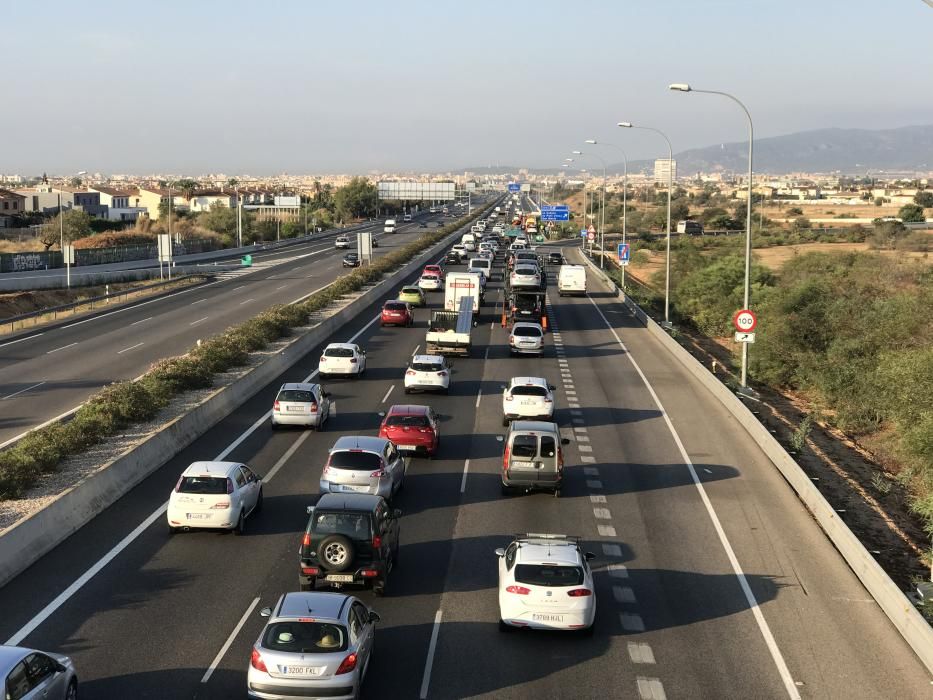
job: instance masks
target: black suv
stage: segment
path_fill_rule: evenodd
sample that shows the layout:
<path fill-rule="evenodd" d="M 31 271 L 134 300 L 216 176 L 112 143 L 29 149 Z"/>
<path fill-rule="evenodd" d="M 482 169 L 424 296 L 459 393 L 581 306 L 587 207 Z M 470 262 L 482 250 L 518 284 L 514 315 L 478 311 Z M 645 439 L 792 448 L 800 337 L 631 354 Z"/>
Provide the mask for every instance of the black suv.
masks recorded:
<path fill-rule="evenodd" d="M 563 265 L 564 262 L 563 257 L 561 252 L 549 252 L 548 255 L 547 261 L 549 265 Z"/>
<path fill-rule="evenodd" d="M 301 591 L 314 590 L 318 581 L 339 588 L 346 584 L 371 585 L 376 595 L 384 596 L 388 576 L 397 563 L 399 551 L 399 523 L 400 511 L 391 509 L 383 497 L 365 494 L 323 494 L 315 506 L 308 508 L 309 517 L 299 555 L 299 587 Z"/>

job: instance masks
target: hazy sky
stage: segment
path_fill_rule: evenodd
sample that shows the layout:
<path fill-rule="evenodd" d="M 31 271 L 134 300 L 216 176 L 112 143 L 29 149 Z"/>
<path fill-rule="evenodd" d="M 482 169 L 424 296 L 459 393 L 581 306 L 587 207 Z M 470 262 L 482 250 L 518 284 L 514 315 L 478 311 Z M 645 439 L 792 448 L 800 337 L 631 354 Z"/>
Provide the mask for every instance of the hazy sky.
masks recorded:
<path fill-rule="evenodd" d="M 921 0 L 667 0 L 407 1 L 163 0 L 159 2 L 29 0 L 3 4 L 3 87 L 0 91 L 0 173 L 128 172 L 245 173 L 365 172 L 374 169 L 443 170 L 498 163 L 532 167 L 554 167 L 586 138 L 598 137 L 625 146 L 630 159 L 661 156 L 662 144 L 658 136 L 614 127 L 619 120 L 665 129 L 677 150 L 745 139 L 745 122 L 737 107 L 719 97 L 668 93 L 671 81 L 733 92 L 749 106 L 760 137 L 829 126 L 874 128 L 933 123 L 933 10 Z"/>

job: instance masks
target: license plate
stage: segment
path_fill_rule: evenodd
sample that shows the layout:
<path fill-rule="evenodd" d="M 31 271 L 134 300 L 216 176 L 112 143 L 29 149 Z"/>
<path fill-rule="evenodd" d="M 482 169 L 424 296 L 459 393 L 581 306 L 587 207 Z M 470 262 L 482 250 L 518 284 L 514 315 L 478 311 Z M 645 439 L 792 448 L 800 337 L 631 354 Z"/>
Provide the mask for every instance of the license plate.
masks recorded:
<path fill-rule="evenodd" d="M 413 445 L 397 445 L 397 449 L 401 451 L 416 451 L 417 447 Z"/>
<path fill-rule="evenodd" d="M 343 485 L 341 489 L 345 491 L 358 492 L 366 492 L 369 490 L 369 486 L 355 485 Z"/>
<path fill-rule="evenodd" d="M 537 613 L 533 613 L 532 618 L 534 621 L 551 622 L 563 622 L 563 615 L 547 614 Z"/>
<path fill-rule="evenodd" d="M 284 675 L 317 676 L 321 675 L 324 667 L 298 666 L 285 666 L 280 668 Z"/>
<path fill-rule="evenodd" d="M 530 462 L 513 462 L 512 466 L 515 468 L 531 469 L 534 465 Z"/>
<path fill-rule="evenodd" d="M 325 576 L 325 581 L 340 582 L 353 582 L 353 575 L 347 574 L 329 574 Z"/>
<path fill-rule="evenodd" d="M 304 410 L 303 407 L 299 406 L 287 406 L 286 408 L 287 412 L 300 412 Z"/>
<path fill-rule="evenodd" d="M 187 519 L 191 520 L 195 520 L 208 519 L 210 514 L 204 513 L 187 513 Z"/>

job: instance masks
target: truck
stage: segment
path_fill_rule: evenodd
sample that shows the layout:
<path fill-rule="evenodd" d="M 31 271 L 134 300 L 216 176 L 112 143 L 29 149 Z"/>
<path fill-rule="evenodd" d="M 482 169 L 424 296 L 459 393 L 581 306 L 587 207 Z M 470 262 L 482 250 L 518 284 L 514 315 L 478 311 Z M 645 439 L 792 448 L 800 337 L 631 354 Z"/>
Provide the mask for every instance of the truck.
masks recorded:
<path fill-rule="evenodd" d="M 444 309 L 448 311 L 457 311 L 460 307 L 460 298 L 469 297 L 473 299 L 472 314 L 478 314 L 483 295 L 480 277 L 478 273 L 458 272 L 448 272 L 445 281 L 445 294 Z"/>
<path fill-rule="evenodd" d="M 521 321 L 537 323 L 547 330 L 548 325 L 546 303 L 545 298 L 546 294 L 544 290 L 524 289 L 512 289 L 505 299 L 503 325 L 510 327 L 513 323 Z"/>
<path fill-rule="evenodd" d="M 536 233 L 538 228 L 538 222 L 539 214 L 536 212 L 528 212 L 524 217 L 524 225 L 523 227 L 526 233 Z"/>
<path fill-rule="evenodd" d="M 432 314 L 426 336 L 426 353 L 430 355 L 456 355 L 469 356 L 471 344 L 471 331 L 473 326 L 474 300 L 473 296 L 461 296 L 457 310 L 435 310 Z"/>

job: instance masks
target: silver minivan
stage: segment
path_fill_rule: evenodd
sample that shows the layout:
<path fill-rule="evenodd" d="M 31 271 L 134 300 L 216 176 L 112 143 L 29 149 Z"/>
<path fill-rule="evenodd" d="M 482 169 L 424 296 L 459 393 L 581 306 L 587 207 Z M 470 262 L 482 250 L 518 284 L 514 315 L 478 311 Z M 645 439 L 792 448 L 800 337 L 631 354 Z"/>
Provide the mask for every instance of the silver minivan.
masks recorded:
<path fill-rule="evenodd" d="M 407 467 L 404 457 L 388 439 L 366 436 L 345 436 L 338 439 L 331 449 L 319 483 L 321 493 L 364 493 L 381 496 L 389 501 L 402 486 Z"/>
<path fill-rule="evenodd" d="M 502 480 L 502 495 L 510 495 L 515 489 L 527 492 L 534 490 L 547 490 L 553 492 L 556 498 L 560 496 L 562 484 L 563 458 L 562 446 L 570 443 L 569 439 L 561 438 L 559 428 L 556 423 L 540 421 L 513 421 L 504 441 Z"/>

